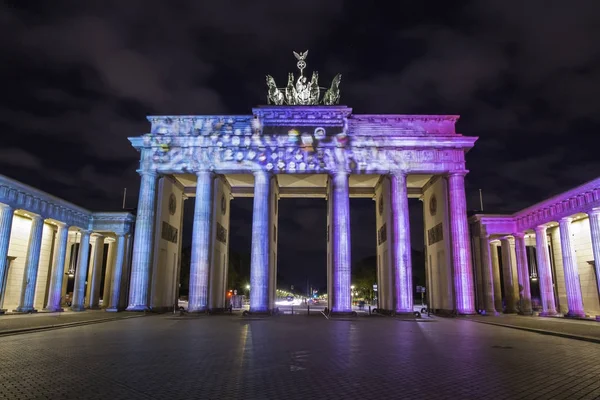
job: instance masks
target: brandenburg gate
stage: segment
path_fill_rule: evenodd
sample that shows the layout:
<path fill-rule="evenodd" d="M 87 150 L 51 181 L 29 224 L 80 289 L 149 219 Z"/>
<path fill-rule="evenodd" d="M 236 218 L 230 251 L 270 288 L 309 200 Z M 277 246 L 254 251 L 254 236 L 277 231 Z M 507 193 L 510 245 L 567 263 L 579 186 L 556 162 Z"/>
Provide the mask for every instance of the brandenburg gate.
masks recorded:
<path fill-rule="evenodd" d="M 408 198 L 423 199 L 427 255 L 427 279 L 433 308 L 465 314 L 475 314 L 473 274 L 465 195 L 465 154 L 478 138 L 464 136 L 454 131 L 458 115 L 354 115 L 351 108 L 339 104 L 341 75 L 337 75 L 329 88 L 318 87 L 318 73 L 313 73 L 310 82 L 304 75 L 306 53 L 296 54 L 300 74 L 297 80 L 290 73 L 286 88 L 278 88 L 272 76 L 267 76 L 268 105 L 253 108 L 250 115 L 149 116 L 150 133 L 128 139 L 140 153 L 141 182 L 134 240 L 128 310 L 135 311 L 173 307 L 172 289 L 179 280 L 183 199 L 195 196 L 188 312 L 203 312 L 226 308 L 229 203 L 237 197 L 253 197 L 250 313 L 268 313 L 275 308 L 278 200 L 287 197 L 313 197 L 326 199 L 328 205 L 327 230 L 328 307 L 331 313 L 351 313 L 350 197 L 368 197 L 376 201 L 377 227 L 373 240 L 376 245 L 379 308 L 394 313 L 413 313 L 413 293 Z"/>

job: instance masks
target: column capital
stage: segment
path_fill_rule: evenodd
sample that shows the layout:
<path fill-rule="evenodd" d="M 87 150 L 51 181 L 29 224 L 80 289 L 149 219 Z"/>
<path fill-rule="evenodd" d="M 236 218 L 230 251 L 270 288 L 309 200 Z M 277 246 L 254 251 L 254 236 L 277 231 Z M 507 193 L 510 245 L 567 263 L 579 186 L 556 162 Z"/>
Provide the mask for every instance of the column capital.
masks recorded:
<path fill-rule="evenodd" d="M 154 177 L 154 178 L 158 177 L 159 174 L 158 173 L 156 170 L 140 169 L 136 171 L 138 172 L 138 174 L 143 177 L 144 176 Z"/>
<path fill-rule="evenodd" d="M 94 232 L 90 229 L 79 229 L 79 232 L 82 236 L 86 235 L 84 236 L 89 236 Z"/>
<path fill-rule="evenodd" d="M 571 216 L 567 217 L 564 217 L 559 220 L 559 225 L 565 224 L 569 224 L 573 221 L 573 217 L 569 217 Z"/>
<path fill-rule="evenodd" d="M 540 233 L 541 234 L 545 234 L 547 230 L 548 227 L 545 225 L 539 225 L 535 227 L 535 230 L 536 234 Z"/>
<path fill-rule="evenodd" d="M 407 174 L 408 176 L 408 172 L 409 171 L 397 169 L 399 170 L 391 170 L 389 171 L 389 175 L 396 177 L 401 177 L 406 178 Z"/>
<path fill-rule="evenodd" d="M 5 210 L 9 210 L 14 211 L 14 208 L 9 205 L 4 203 L 0 203 L 0 210 L 4 211 Z"/>
<path fill-rule="evenodd" d="M 338 175 L 350 175 L 350 172 L 345 169 L 336 169 L 329 172 L 330 177 L 331 176 L 335 176 L 334 177 Z"/>
<path fill-rule="evenodd" d="M 588 216 L 600 216 L 600 207 L 598 208 L 594 208 L 588 211 L 587 212 Z"/>
<path fill-rule="evenodd" d="M 516 239 L 524 239 L 525 237 L 525 233 L 523 232 L 520 232 L 516 233 L 512 233 L 511 235 Z"/>
<path fill-rule="evenodd" d="M 467 170 L 453 170 L 448 172 L 448 176 L 465 176 L 470 172 Z"/>

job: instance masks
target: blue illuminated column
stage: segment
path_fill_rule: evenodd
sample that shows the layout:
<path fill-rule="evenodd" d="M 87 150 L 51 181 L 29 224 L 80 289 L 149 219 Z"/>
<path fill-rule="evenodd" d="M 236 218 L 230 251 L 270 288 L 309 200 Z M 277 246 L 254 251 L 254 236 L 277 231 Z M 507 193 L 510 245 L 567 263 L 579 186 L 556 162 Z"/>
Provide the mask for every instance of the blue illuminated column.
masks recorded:
<path fill-rule="evenodd" d="M 577 260 L 571 240 L 571 224 L 572 218 L 562 218 L 559 222 L 560 239 L 561 245 L 563 265 L 564 275 L 566 288 L 568 307 L 568 311 L 567 316 L 574 317 L 585 317 L 578 271 Z"/>
<path fill-rule="evenodd" d="M 456 309 L 459 314 L 475 314 L 475 305 L 472 264 L 468 225 L 467 220 L 464 178 L 467 171 L 451 171 L 448 178 L 449 217 L 451 237 L 455 295 Z"/>
<path fill-rule="evenodd" d="M 598 294 L 600 297 L 600 208 L 590 210 L 588 213 L 590 226 L 592 248 L 594 259 L 594 265 L 596 273 L 598 289 Z"/>
<path fill-rule="evenodd" d="M 141 175 L 141 180 L 136 221 L 131 274 L 128 311 L 141 311 L 148 310 L 148 295 L 150 271 L 151 267 L 154 227 L 157 174 L 153 171 L 144 171 L 140 173 Z"/>
<path fill-rule="evenodd" d="M 490 250 L 490 236 L 482 229 L 480 240 L 481 254 L 482 259 L 481 264 L 481 269 L 483 288 L 483 301 L 486 314 L 493 315 L 497 314 L 495 307 L 494 290 L 493 267 Z"/>
<path fill-rule="evenodd" d="M 110 293 L 106 300 L 108 304 L 106 311 L 111 312 L 115 312 L 119 311 L 119 301 L 121 293 L 122 282 L 125 259 L 126 237 L 124 233 L 117 233 L 116 245 L 117 247 L 115 255 L 115 259 L 113 267 L 110 288 L 111 286 Z"/>
<path fill-rule="evenodd" d="M 395 288 L 395 309 L 396 313 L 413 313 L 413 299 L 412 278 L 411 255 L 410 232 L 407 183 L 406 180 L 406 173 L 402 172 L 394 172 L 390 174 L 391 186 L 391 206 L 393 229 L 393 253 Z"/>
<path fill-rule="evenodd" d="M 54 250 L 54 257 L 52 265 L 52 273 L 50 281 L 49 293 L 45 311 L 63 311 L 60 304 L 64 274 L 64 269 L 67 249 L 68 235 L 68 226 L 63 223 L 57 223 L 57 227 L 56 242 Z"/>
<path fill-rule="evenodd" d="M 91 230 L 82 230 L 80 239 L 79 248 L 73 294 L 73 297 L 71 309 L 73 311 L 84 311 L 85 309 L 84 305 L 86 284 L 86 279 L 88 274 L 89 254 L 90 240 Z"/>
<path fill-rule="evenodd" d="M 269 301 L 269 246 L 270 242 L 269 227 L 270 173 L 261 170 L 254 172 L 254 190 L 253 211 L 252 234 L 250 292 L 250 312 L 267 312 Z"/>
<path fill-rule="evenodd" d="M 0 203 L 0 290 L 3 290 L 3 284 L 6 277 L 8 265 L 8 258 L 7 260 L 13 216 L 13 210 L 10 206 Z M 2 299 L 4 293 L 0 293 L 0 299 Z M 3 305 L 0 302 L 0 307 Z"/>
<path fill-rule="evenodd" d="M 519 284 L 521 289 L 520 294 L 520 314 L 528 315 L 532 314 L 532 308 L 528 264 L 525 240 L 525 235 L 522 233 L 514 233 L 517 267 Z"/>
<path fill-rule="evenodd" d="M 351 262 L 350 239 L 350 218 L 349 195 L 349 174 L 345 171 L 336 171 L 332 176 L 331 182 L 332 186 L 333 209 L 332 222 L 332 249 L 333 269 L 332 273 L 333 283 L 333 291 L 332 308 L 331 312 L 336 313 L 352 312 L 351 297 Z"/>
<path fill-rule="evenodd" d="M 547 234 L 547 227 L 543 225 L 535 227 L 538 270 L 540 291 L 542 302 L 542 316 L 549 316 L 557 314 L 555 306 L 555 302 L 549 252 Z"/>
<path fill-rule="evenodd" d="M 95 238 L 94 253 L 92 261 L 92 266 L 90 275 L 89 290 L 89 298 L 87 302 L 89 309 L 98 309 L 99 307 L 100 284 L 101 280 L 103 256 L 104 256 L 104 241 L 105 237 L 96 233 Z"/>
<path fill-rule="evenodd" d="M 32 215 L 32 221 L 28 246 L 27 254 L 25 262 L 25 267 L 19 305 L 15 311 L 18 312 L 33 312 L 37 311 L 33 308 L 36 284 L 41 247 L 44 223 L 44 219 L 38 215 Z"/>
<path fill-rule="evenodd" d="M 213 194 L 213 186 L 214 174 L 210 171 L 201 171 L 197 173 L 197 182 L 193 226 L 191 257 L 189 285 L 189 295 L 188 312 L 203 312 L 207 310 L 208 304 L 208 286 L 211 255 L 211 225 Z"/>

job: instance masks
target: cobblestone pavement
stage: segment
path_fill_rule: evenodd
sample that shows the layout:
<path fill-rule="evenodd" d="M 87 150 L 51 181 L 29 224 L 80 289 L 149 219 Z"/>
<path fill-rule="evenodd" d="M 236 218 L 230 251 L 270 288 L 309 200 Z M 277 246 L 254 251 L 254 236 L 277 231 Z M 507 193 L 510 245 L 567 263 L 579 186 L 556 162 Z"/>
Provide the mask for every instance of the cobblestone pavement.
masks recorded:
<path fill-rule="evenodd" d="M 103 310 L 88 310 L 84 312 L 76 312 L 68 311 L 57 313 L 41 313 L 23 314 L 12 314 L 0 315 L 0 335 L 19 330 L 36 329 L 91 322 L 98 322 L 102 320 L 110 320 L 134 317 L 142 314 L 116 313 L 108 313 Z"/>
<path fill-rule="evenodd" d="M 474 323 L 463 319 L 437 319 L 419 322 L 386 318 L 360 318 L 353 320 L 340 320 L 301 316 L 277 317 L 249 320 L 234 316 L 176 317 L 172 315 L 159 315 L 0 338 L 0 399 L 218 399 L 552 399 L 600 399 L 600 345 L 593 343 Z"/>
<path fill-rule="evenodd" d="M 600 342 L 600 322 L 569 319 L 565 318 L 520 316 L 518 315 L 501 315 L 492 317 L 480 316 L 469 317 L 474 321 L 505 325 L 513 327 L 523 328 L 555 333 L 563 335 L 569 335 L 592 339 Z"/>

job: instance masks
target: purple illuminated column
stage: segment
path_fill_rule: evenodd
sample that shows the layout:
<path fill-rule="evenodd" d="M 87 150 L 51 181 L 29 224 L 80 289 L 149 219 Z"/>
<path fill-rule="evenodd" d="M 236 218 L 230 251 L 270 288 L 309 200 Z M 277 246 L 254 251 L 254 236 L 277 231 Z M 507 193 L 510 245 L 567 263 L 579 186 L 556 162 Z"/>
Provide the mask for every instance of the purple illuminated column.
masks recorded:
<path fill-rule="evenodd" d="M 592 246 L 594 261 L 595 270 L 597 279 L 596 279 L 598 287 L 598 294 L 600 297 L 600 208 L 596 208 L 588 212 L 590 226 Z"/>
<path fill-rule="evenodd" d="M 68 239 L 68 226 L 62 223 L 58 223 L 56 238 L 56 242 L 54 250 L 54 257 L 47 304 L 44 310 L 47 311 L 63 311 L 60 304 L 64 274 L 64 270 Z"/>
<path fill-rule="evenodd" d="M 482 260 L 481 264 L 482 270 L 483 292 L 485 312 L 488 314 L 493 315 L 497 314 L 495 307 L 493 270 L 493 267 L 490 250 L 489 236 L 482 233 L 482 237 L 480 239 L 481 254 Z"/>
<path fill-rule="evenodd" d="M 539 283 L 543 310 L 540 315 L 545 316 L 556 315 L 555 300 L 554 296 L 553 283 L 551 271 L 550 259 L 547 236 L 547 226 L 542 225 L 535 228 L 536 238 L 537 260 L 538 265 Z"/>
<path fill-rule="evenodd" d="M 254 187 L 253 213 L 252 232 L 250 292 L 250 312 L 268 312 L 269 288 L 269 245 L 270 241 L 269 230 L 269 209 L 270 175 L 265 171 L 254 171 L 255 180 Z"/>
<path fill-rule="evenodd" d="M 529 272 L 526 249 L 524 234 L 522 233 L 514 233 L 517 267 L 519 284 L 520 286 L 520 314 L 530 315 L 532 313 L 531 294 L 530 289 Z"/>
<path fill-rule="evenodd" d="M 509 238 L 505 237 L 501 239 L 502 263 L 502 272 L 504 288 L 505 306 L 504 313 L 517 313 L 516 304 L 514 282 L 512 263 L 511 250 L 511 246 Z"/>
<path fill-rule="evenodd" d="M 121 293 L 122 281 L 125 259 L 126 236 L 122 233 L 117 233 L 116 246 L 117 246 L 111 280 L 111 289 L 109 297 L 108 299 L 107 297 L 108 307 L 105 311 L 111 312 L 115 312 L 119 311 L 119 301 Z"/>
<path fill-rule="evenodd" d="M 208 285 L 210 265 L 211 224 L 213 197 L 213 188 L 214 174 L 210 171 L 201 171 L 197 173 L 197 181 L 193 227 L 189 287 L 189 295 L 188 312 L 206 312 L 208 305 Z"/>
<path fill-rule="evenodd" d="M 25 263 L 25 268 L 23 276 L 23 280 L 19 305 L 15 311 L 18 312 L 35 312 L 34 305 L 35 292 L 41 247 L 44 223 L 44 219 L 38 215 L 33 215 L 28 245 L 28 248 Z"/>
<path fill-rule="evenodd" d="M 128 311 L 141 311 L 148 310 L 148 293 L 150 272 L 152 260 L 152 253 L 154 228 L 156 191 L 157 175 L 155 171 L 145 171 L 140 172 L 141 180 L 136 221 L 131 271 L 130 286 Z"/>
<path fill-rule="evenodd" d="M 466 171 L 449 172 L 449 187 L 450 225 L 453 263 L 456 309 L 459 314 L 475 314 L 474 288 L 473 283 L 473 274 L 471 262 L 471 253 L 467 220 L 464 178 Z"/>
<path fill-rule="evenodd" d="M 333 213 L 332 218 L 332 252 L 333 268 L 332 272 L 333 284 L 333 291 L 332 312 L 337 313 L 352 312 L 351 297 L 351 264 L 350 241 L 350 218 L 349 195 L 349 174 L 345 171 L 336 171 L 332 176 L 331 182 L 332 186 Z"/>
<path fill-rule="evenodd" d="M 402 172 L 395 172 L 390 175 L 391 183 L 391 207 L 393 230 L 393 254 L 395 286 L 395 309 L 396 313 L 413 313 L 413 299 L 412 278 L 411 255 L 410 232 L 408 201 L 408 194 L 406 178 L 406 174 Z"/>
<path fill-rule="evenodd" d="M 7 272 L 8 264 L 8 258 L 7 260 L 13 216 L 13 210 L 10 206 L 0 203 L 0 291 L 2 291 Z M 0 300 L 2 299 L 4 293 L 0 293 Z M 0 307 L 2 307 L 2 303 L 0 301 Z"/>
<path fill-rule="evenodd" d="M 99 309 L 100 284 L 102 271 L 102 265 L 104 253 L 104 236 L 96 234 L 95 238 L 94 255 L 92 261 L 92 270 L 90 275 L 89 290 L 89 299 L 86 301 L 90 309 Z"/>
<path fill-rule="evenodd" d="M 577 261 L 571 239 L 571 218 L 562 218 L 559 222 L 559 227 L 562 255 L 564 275 L 567 295 L 568 308 L 568 312 L 566 316 L 573 317 L 585 317 L 578 271 Z"/>
<path fill-rule="evenodd" d="M 81 230 L 81 236 L 75 278 L 71 310 L 76 311 L 84 311 L 85 309 L 84 305 L 86 284 L 86 280 L 88 273 L 90 238 L 91 231 L 87 230 Z"/>

